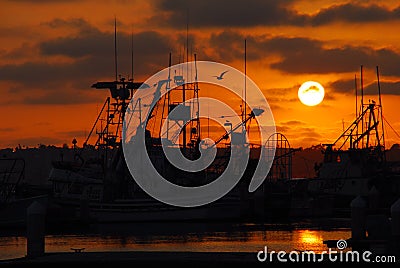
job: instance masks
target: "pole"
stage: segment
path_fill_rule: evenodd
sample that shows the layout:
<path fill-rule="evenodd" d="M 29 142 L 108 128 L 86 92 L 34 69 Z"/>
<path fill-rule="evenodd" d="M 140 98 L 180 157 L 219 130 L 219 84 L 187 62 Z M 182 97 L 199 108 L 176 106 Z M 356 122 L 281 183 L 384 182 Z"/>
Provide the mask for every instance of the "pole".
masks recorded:
<path fill-rule="evenodd" d="M 363 113 L 364 102 L 363 101 L 363 65 L 361 65 L 360 68 L 360 75 L 361 91 L 361 112 Z M 362 128 L 362 134 L 364 134 L 364 118 L 363 116 L 361 120 Z M 364 137 L 362 140 L 362 148 L 364 148 Z"/>
<path fill-rule="evenodd" d="M 134 60 L 133 45 L 133 31 L 131 34 L 131 79 L 133 83 L 134 80 Z"/>
<path fill-rule="evenodd" d="M 382 144 L 384 148 L 385 146 L 385 142 L 384 129 L 383 114 L 383 110 L 381 96 L 380 78 L 379 73 L 379 68 L 377 65 L 376 68 L 377 79 L 378 89 L 379 100 L 380 112 L 380 116 L 382 132 Z"/>
<path fill-rule="evenodd" d="M 115 69 L 115 80 L 117 83 L 118 79 L 118 73 L 117 56 L 117 28 L 116 23 L 117 25 L 116 17 L 115 15 L 114 26 L 114 53 Z"/>
<path fill-rule="evenodd" d="M 247 99 L 247 64 L 247 41 L 245 38 L 244 43 L 244 68 L 245 72 L 244 89 L 244 120 L 246 119 L 247 111 L 246 113 Z M 245 130 L 247 129 L 246 124 L 247 126 L 246 121 L 244 125 Z"/>
<path fill-rule="evenodd" d="M 27 209 L 27 229 L 26 233 L 27 241 L 27 257 L 32 258 L 45 255 L 45 226 L 46 208 L 42 204 L 35 200 Z"/>
<path fill-rule="evenodd" d="M 355 117 L 357 120 L 358 116 L 358 94 L 357 77 L 355 73 L 355 113 L 356 117 Z M 358 137 L 358 123 L 356 126 L 356 140 Z M 358 143 L 357 146 L 358 148 Z M 352 144 L 352 141 L 351 142 Z"/>

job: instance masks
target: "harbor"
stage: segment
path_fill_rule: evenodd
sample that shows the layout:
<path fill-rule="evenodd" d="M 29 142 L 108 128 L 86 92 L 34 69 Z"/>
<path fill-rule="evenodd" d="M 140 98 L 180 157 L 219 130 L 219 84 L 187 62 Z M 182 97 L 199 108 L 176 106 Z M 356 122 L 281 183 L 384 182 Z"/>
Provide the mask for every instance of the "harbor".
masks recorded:
<path fill-rule="evenodd" d="M 124 10 L 118 1 L 96 4 L 59 1 L 46 5 L 29 1 L 4 4 L 10 10 L 0 31 L 5 45 L 0 51 L 0 115 L 0 266 L 15 267 L 74 265 L 129 265 L 136 266 L 161 265 L 205 267 L 227 265 L 263 265 L 282 263 L 400 262 L 400 144 L 398 104 L 400 100 L 398 64 L 400 60 L 399 39 L 389 34 L 378 37 L 370 31 L 385 33 L 398 24 L 398 3 L 339 3 L 309 4 L 297 0 L 286 3 L 275 1 L 215 2 L 150 0 L 146 5 L 143 1 L 126 2 Z M 12 17 L 16 10 L 26 15 L 23 21 Z"/>

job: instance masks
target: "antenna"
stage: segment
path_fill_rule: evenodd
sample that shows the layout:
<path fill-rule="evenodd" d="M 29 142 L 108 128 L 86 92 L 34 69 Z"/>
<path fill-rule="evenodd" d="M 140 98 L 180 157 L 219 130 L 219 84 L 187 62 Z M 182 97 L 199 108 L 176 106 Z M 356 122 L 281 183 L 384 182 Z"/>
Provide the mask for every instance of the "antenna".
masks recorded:
<path fill-rule="evenodd" d="M 384 129 L 383 114 L 383 110 L 381 96 L 380 79 L 379 72 L 379 68 L 377 65 L 376 68 L 377 79 L 378 89 L 379 102 L 380 110 L 381 119 L 382 131 L 382 142 L 384 148 L 385 146 L 385 142 Z"/>
<path fill-rule="evenodd" d="M 187 14 L 186 27 L 186 61 L 189 62 L 189 8 L 187 8 L 187 12 L 186 16 Z M 188 71 L 188 67 L 187 65 L 187 69 Z"/>
<path fill-rule="evenodd" d="M 360 75 L 361 91 L 361 113 L 363 113 L 364 102 L 363 101 L 363 93 L 364 95 L 363 90 L 364 90 L 363 87 L 363 65 L 361 65 L 360 68 Z M 361 119 L 362 125 L 362 133 L 364 133 L 364 117 L 363 115 Z M 364 138 L 362 138 L 362 149 L 364 146 Z"/>
<path fill-rule="evenodd" d="M 189 59 L 188 61 L 189 51 L 189 46 L 188 48 L 189 42 L 188 38 L 189 24 L 189 11 L 187 7 L 187 11 L 186 30 L 186 70 L 186 74 L 187 78 L 189 75 L 189 69 L 188 65 Z M 185 154 L 186 150 L 186 125 L 185 125 L 182 130 L 183 140 L 182 138 L 183 144 L 183 149 Z M 185 82 L 182 87 L 182 102 L 183 104 L 186 100 L 186 89 Z M 185 80 L 188 81 L 188 78 Z"/>
<path fill-rule="evenodd" d="M 134 81 L 134 60 L 133 45 L 134 45 L 133 38 L 133 30 L 131 33 L 131 81 Z"/>
<path fill-rule="evenodd" d="M 355 81 L 354 79 L 355 85 L 355 113 L 357 119 L 358 116 L 358 91 L 357 78 L 356 73 L 354 77 Z"/>
<path fill-rule="evenodd" d="M 354 77 L 355 81 L 354 79 L 355 85 L 355 116 L 356 114 L 355 118 L 358 118 L 358 88 L 357 81 L 357 77 L 356 73 Z M 356 140 L 358 137 L 358 123 L 356 126 Z M 358 144 L 357 142 L 357 146 L 358 148 Z"/>
<path fill-rule="evenodd" d="M 247 83 L 247 41 L 245 38 L 244 43 L 244 71 L 245 75 L 244 80 L 244 119 L 246 119 L 246 115 L 247 97 L 247 87 L 246 89 Z M 247 123 L 245 121 L 244 127 L 246 131 L 247 128 Z"/>
<path fill-rule="evenodd" d="M 117 25 L 116 27 L 117 23 L 116 17 L 115 15 L 114 22 L 114 51 L 115 67 L 115 81 L 118 81 L 118 73 L 117 56 Z"/>

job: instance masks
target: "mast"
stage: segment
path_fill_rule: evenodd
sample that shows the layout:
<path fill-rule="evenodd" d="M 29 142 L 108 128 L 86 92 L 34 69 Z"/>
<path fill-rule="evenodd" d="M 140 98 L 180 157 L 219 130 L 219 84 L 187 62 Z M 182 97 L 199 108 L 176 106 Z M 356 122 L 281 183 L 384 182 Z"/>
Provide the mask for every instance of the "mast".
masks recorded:
<path fill-rule="evenodd" d="M 189 76 L 189 69 L 188 65 L 189 59 L 189 11 L 187 8 L 187 12 L 186 31 L 186 61 L 187 65 L 186 72 L 186 76 Z M 183 146 L 184 152 L 185 154 L 186 144 L 186 124 L 185 124 L 182 129 L 183 140 Z M 186 99 L 186 87 L 185 82 L 182 87 L 182 103 L 184 103 Z"/>
<path fill-rule="evenodd" d="M 170 102 L 170 88 L 171 74 L 172 58 L 172 54 L 170 51 L 169 56 L 169 67 L 168 74 L 167 91 L 168 91 L 167 96 L 167 113 L 169 112 L 169 108 L 171 103 Z M 167 131 L 166 135 L 167 141 L 169 138 L 169 131 L 168 131 L 170 126 L 169 124 L 169 120 L 167 120 Z M 161 129 L 161 126 L 160 127 Z M 161 131 L 160 132 L 161 134 Z"/>
<path fill-rule="evenodd" d="M 118 80 L 118 71 L 117 54 L 117 28 L 116 23 L 117 25 L 116 17 L 115 15 L 114 22 L 114 55 L 115 71 L 115 79 L 116 83 Z"/>
<path fill-rule="evenodd" d="M 196 111 L 196 119 L 197 123 L 196 127 L 197 135 L 197 139 L 200 139 L 201 135 L 200 130 L 201 132 L 200 123 L 200 117 L 199 119 L 200 111 L 200 106 L 198 100 L 198 92 L 199 90 L 198 85 L 198 81 L 197 62 L 197 56 L 195 52 L 194 54 L 195 72 L 195 83 L 194 94 L 195 94 L 194 98 L 196 101 L 196 106 L 197 104 Z"/>
<path fill-rule="evenodd" d="M 364 102 L 363 101 L 363 65 L 361 65 L 360 68 L 360 75 L 361 91 L 361 113 L 363 113 Z M 361 122 L 362 128 L 361 133 L 364 133 L 364 120 L 362 116 Z M 364 148 L 364 139 L 362 139 L 362 148 Z"/>
<path fill-rule="evenodd" d="M 378 93 L 380 112 L 380 117 L 382 133 L 382 144 L 385 149 L 385 142 L 384 129 L 383 114 L 383 110 L 381 96 L 380 78 L 379 73 L 379 68 L 377 65 L 376 68 L 377 81 L 378 89 Z"/>
<path fill-rule="evenodd" d="M 357 82 L 357 78 L 356 73 L 354 78 L 355 80 L 355 113 L 357 119 L 358 116 L 358 91 Z M 356 125 L 356 139 L 358 136 L 358 125 Z M 350 147 L 352 147 L 352 139 L 350 142 Z"/>
<path fill-rule="evenodd" d="M 167 93 L 166 94 L 163 102 L 162 115 L 162 119 L 167 119 L 166 122 L 167 126 L 166 137 L 167 141 L 169 138 L 170 120 L 168 120 L 168 116 L 170 107 L 171 107 L 170 96 L 170 90 L 171 72 L 172 58 L 172 54 L 170 51 L 169 55 L 168 72 L 168 79 L 166 85 L 166 89 Z M 159 129 L 159 138 L 161 138 L 162 134 L 162 124 L 160 124 Z M 165 107 L 167 107 L 167 117 L 164 117 Z"/>
<path fill-rule="evenodd" d="M 129 80 L 134 81 L 134 60 L 133 45 L 134 45 L 133 38 L 133 30 L 131 33 L 131 79 Z"/>
<path fill-rule="evenodd" d="M 245 74 L 244 81 L 244 115 L 242 119 L 243 120 L 247 119 L 246 118 L 247 112 L 246 113 L 247 99 L 247 63 L 247 42 L 245 38 L 244 43 L 244 70 Z M 247 126 L 246 128 L 247 123 L 245 121 L 244 128 L 246 130 L 247 130 Z"/>

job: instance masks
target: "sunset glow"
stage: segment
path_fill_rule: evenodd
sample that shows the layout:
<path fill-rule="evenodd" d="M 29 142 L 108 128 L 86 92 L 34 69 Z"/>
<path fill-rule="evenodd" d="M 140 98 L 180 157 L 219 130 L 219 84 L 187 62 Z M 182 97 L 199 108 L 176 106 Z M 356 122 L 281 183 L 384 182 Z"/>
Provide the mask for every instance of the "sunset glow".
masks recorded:
<path fill-rule="evenodd" d="M 396 34 L 400 24 L 398 1 L 364 2 L 326 0 L 316 3 L 302 0 L 286 1 L 193 1 L 171 1 L 161 0 L 120 2 L 116 1 L 96 2 L 92 0 L 76 1 L 35 1 L 31 0 L 13 1 L 6 0 L 2 2 L 0 34 L 0 74 L 1 106 L 0 147 L 35 146 L 39 144 L 70 145 L 74 137 L 80 147 L 94 122 L 99 108 L 110 94 L 107 90 L 92 89 L 91 85 L 98 81 L 111 81 L 115 80 L 114 57 L 114 14 L 117 19 L 118 74 L 128 79 L 132 76 L 132 50 L 133 54 L 133 80 L 140 82 L 168 66 L 168 56 L 172 52 L 172 64 L 194 59 L 195 52 L 197 59 L 224 63 L 244 72 L 244 40 L 247 40 L 247 75 L 259 86 L 269 103 L 279 132 L 284 133 L 293 147 L 309 147 L 317 144 L 332 143 L 355 118 L 355 86 L 361 96 L 360 65 L 364 66 L 363 81 L 364 101 L 377 100 L 376 66 L 380 67 L 382 101 L 385 118 L 398 134 L 400 127 L 397 105 L 400 100 L 400 36 Z M 309 80 L 317 81 L 326 88 L 324 101 L 310 109 L 298 100 L 298 90 L 301 84 Z M 386 148 L 400 141 L 393 129 L 385 127 Z"/>

